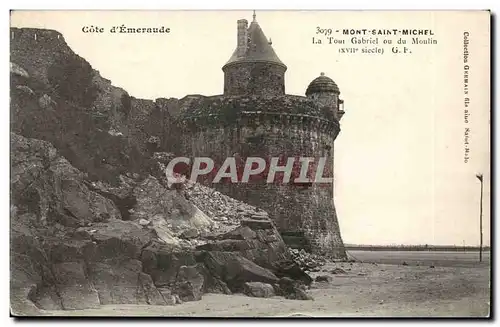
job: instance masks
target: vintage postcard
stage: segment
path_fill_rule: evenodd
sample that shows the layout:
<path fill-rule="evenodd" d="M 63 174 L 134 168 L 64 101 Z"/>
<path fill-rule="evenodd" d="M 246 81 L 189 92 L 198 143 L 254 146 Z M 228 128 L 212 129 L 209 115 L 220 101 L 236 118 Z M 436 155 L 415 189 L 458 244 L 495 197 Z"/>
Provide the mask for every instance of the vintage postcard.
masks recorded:
<path fill-rule="evenodd" d="M 224 317 L 490 317 L 490 11 L 11 11 L 10 42 L 10 294 L 11 316 Z"/>

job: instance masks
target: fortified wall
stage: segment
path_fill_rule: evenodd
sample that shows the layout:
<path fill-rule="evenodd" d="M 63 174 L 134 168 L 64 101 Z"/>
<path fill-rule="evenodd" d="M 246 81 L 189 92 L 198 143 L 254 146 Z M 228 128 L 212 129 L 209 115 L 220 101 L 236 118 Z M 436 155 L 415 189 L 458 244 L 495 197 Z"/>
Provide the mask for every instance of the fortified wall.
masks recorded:
<path fill-rule="evenodd" d="M 184 138 L 181 142 L 181 146 L 186 156 L 208 156 L 220 165 L 228 157 L 236 156 L 244 159 L 248 157 L 327 157 L 331 173 L 333 166 L 333 143 L 339 131 L 339 124 L 330 113 L 322 113 L 315 102 L 305 97 L 284 95 L 274 97 L 234 96 L 199 97 L 190 101 L 189 107 L 185 107 L 181 117 Z M 285 239 L 292 246 L 335 257 L 344 257 L 345 253 L 333 201 L 333 185 L 304 185 L 257 182 L 247 183 L 216 183 L 211 186 L 230 196 L 260 207 L 268 211 Z"/>

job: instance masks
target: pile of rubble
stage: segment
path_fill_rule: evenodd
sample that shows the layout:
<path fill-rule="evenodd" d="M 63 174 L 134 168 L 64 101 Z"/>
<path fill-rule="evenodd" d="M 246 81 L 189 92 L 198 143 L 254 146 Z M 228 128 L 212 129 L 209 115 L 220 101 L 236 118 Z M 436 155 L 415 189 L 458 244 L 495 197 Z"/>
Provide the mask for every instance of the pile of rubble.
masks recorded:
<path fill-rule="evenodd" d="M 167 162 L 174 156 L 170 153 L 160 152 L 156 152 L 153 159 L 157 160 L 162 177 L 159 179 L 167 189 L 174 189 L 181 190 L 188 201 L 193 204 L 210 218 L 218 224 L 214 227 L 221 232 L 229 231 L 240 225 L 241 220 L 249 219 L 256 220 L 269 220 L 267 212 L 248 204 L 242 202 L 225 195 L 214 189 L 189 180 L 184 176 L 173 172 L 167 169 Z"/>
<path fill-rule="evenodd" d="M 209 217 L 220 225 L 233 228 L 240 225 L 241 220 L 245 219 L 260 220 L 269 220 L 268 213 L 260 209 L 227 196 L 212 188 L 201 185 L 197 183 L 187 183 L 184 191 L 185 197 L 202 211 Z"/>
<path fill-rule="evenodd" d="M 326 259 L 318 255 L 312 254 L 307 252 L 303 249 L 299 250 L 297 249 L 293 249 L 289 248 L 289 251 L 294 261 L 305 271 L 316 272 L 320 271 L 320 267 L 326 264 Z"/>

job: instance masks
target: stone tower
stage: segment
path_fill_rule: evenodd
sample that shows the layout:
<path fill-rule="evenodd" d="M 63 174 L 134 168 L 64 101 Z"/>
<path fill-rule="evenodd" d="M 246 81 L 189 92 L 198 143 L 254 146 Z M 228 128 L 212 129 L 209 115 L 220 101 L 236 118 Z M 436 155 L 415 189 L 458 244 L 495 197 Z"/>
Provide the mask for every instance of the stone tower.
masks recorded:
<path fill-rule="evenodd" d="M 300 157 L 327 158 L 328 177 L 333 177 L 333 144 L 340 130 L 339 121 L 343 113 L 339 89 L 334 82 L 323 74 L 310 83 L 305 96 L 285 95 L 284 78 L 286 67 L 277 56 L 254 16 L 249 28 L 246 20 L 238 20 L 237 25 L 237 46 L 229 61 L 223 66 L 224 78 L 224 95 L 208 96 L 189 95 L 182 100 L 180 120 L 183 135 L 181 147 L 184 157 L 210 157 L 219 167 L 227 157 L 237 157 L 244 162 L 249 157 Z M 234 198 L 262 208 L 268 212 L 289 246 L 336 258 L 346 258 L 333 198 L 333 185 L 253 182 L 245 183 L 212 183 L 205 181 L 209 185 Z"/>
<path fill-rule="evenodd" d="M 261 28 L 257 22 L 254 14 L 253 20 L 249 27 L 247 20 L 243 19 L 237 21 L 237 47 L 228 62 L 223 66 L 224 78 L 224 95 L 255 95 L 260 96 L 285 95 L 285 90 L 284 75 L 287 68 L 280 60 L 272 48 L 271 43 L 266 37 Z"/>

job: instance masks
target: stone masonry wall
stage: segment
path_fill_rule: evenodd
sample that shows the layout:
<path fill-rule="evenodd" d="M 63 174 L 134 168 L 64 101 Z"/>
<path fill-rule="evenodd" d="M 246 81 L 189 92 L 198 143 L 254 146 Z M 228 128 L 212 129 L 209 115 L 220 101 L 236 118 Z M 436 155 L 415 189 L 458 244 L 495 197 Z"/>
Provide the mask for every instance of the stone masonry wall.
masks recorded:
<path fill-rule="evenodd" d="M 226 120 L 216 120 L 213 116 L 199 117 L 197 122 L 192 119 L 186 119 L 182 148 L 186 157 L 209 156 L 220 165 L 228 157 L 236 156 L 244 159 L 250 156 L 266 157 L 275 156 L 291 156 L 328 157 L 329 168 L 333 168 L 333 143 L 338 131 L 338 125 L 322 122 L 320 117 L 305 117 L 275 114 L 288 111 L 274 107 L 275 115 L 258 112 L 239 113 L 234 124 Z M 261 207 L 268 212 L 282 234 L 304 235 L 303 247 L 315 253 L 328 255 L 338 258 L 346 257 L 337 219 L 333 198 L 333 185 L 290 185 L 278 183 L 251 182 L 246 184 L 219 183 L 211 185 L 223 193 L 240 200 Z M 252 106 L 253 101 L 248 101 L 247 106 Z M 197 111 L 204 111 L 198 107 Z"/>
<path fill-rule="evenodd" d="M 250 62 L 246 63 L 240 63 L 228 66 L 224 68 L 224 95 L 247 95 L 266 96 L 283 95 L 285 92 L 284 76 L 286 68 L 282 66 L 265 62 Z"/>

